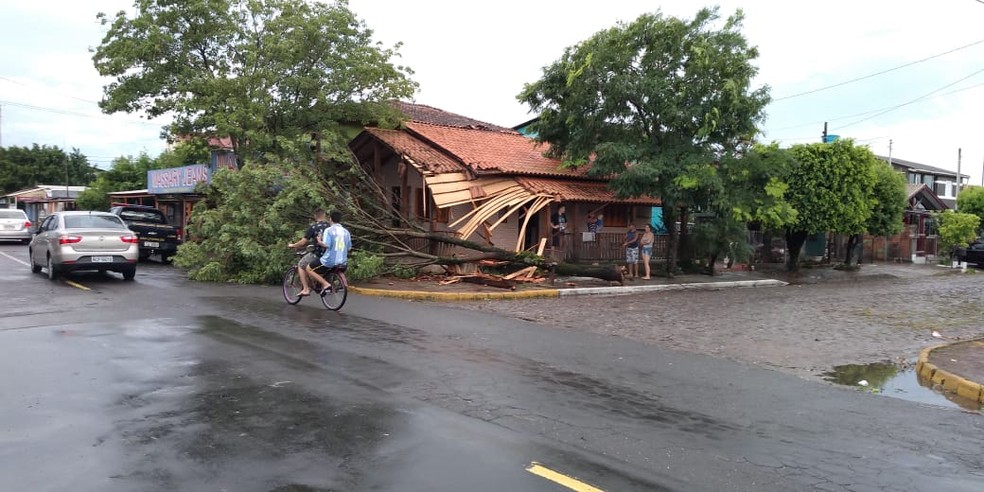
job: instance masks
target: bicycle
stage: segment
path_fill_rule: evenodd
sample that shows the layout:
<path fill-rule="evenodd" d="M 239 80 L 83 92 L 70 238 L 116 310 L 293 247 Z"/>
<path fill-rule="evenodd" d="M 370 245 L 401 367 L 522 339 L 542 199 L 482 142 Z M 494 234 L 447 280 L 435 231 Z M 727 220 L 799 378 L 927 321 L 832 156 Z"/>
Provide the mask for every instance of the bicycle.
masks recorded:
<path fill-rule="evenodd" d="M 345 276 L 346 265 L 341 265 L 331 268 L 327 268 L 320 264 L 314 268 L 330 285 L 326 288 L 313 289 L 319 295 L 324 306 L 329 310 L 336 311 L 341 309 L 347 298 L 347 280 Z M 284 299 L 289 304 L 294 305 L 298 304 L 303 296 L 297 294 L 303 289 L 298 272 L 298 267 L 296 263 L 285 271 L 282 284 Z M 301 250 L 295 256 L 302 256 L 307 253 Z"/>

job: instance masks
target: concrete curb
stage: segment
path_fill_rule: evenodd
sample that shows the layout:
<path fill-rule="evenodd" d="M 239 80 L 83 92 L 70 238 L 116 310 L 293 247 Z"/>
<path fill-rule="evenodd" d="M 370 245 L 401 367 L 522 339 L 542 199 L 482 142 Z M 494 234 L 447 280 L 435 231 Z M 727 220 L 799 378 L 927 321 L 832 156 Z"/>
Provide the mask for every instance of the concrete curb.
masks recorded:
<path fill-rule="evenodd" d="M 611 296 L 660 291 L 681 290 L 715 290 L 727 288 L 768 287 L 784 286 L 788 284 L 781 281 L 768 279 L 767 280 L 717 282 L 659 285 L 652 285 L 558 289 L 542 289 L 501 292 L 477 292 L 455 293 L 380 289 L 350 286 L 350 291 L 362 295 L 413 300 L 440 301 L 470 301 L 479 300 L 552 298 L 575 295 L 606 295 Z"/>
<path fill-rule="evenodd" d="M 959 396 L 979 403 L 984 404 L 984 387 L 980 384 L 966 379 L 962 377 L 939 368 L 928 361 L 931 351 L 948 346 L 950 345 L 937 345 L 922 350 L 918 359 L 916 369 L 918 377 L 931 381 L 934 386 L 940 385 L 944 390 L 955 393 Z"/>
<path fill-rule="evenodd" d="M 496 292 L 477 292 L 455 293 L 378 289 L 357 287 L 351 286 L 349 291 L 363 295 L 411 300 L 442 301 L 466 301 L 500 299 L 523 299 L 546 298 L 556 298 L 559 294 L 558 289 L 541 289 L 522 291 Z"/>
<path fill-rule="evenodd" d="M 560 290 L 560 296 L 590 295 L 606 295 L 610 296 L 625 295 L 648 292 L 683 290 L 716 290 L 730 288 L 775 287 L 789 285 L 785 282 L 772 279 L 760 280 L 692 283 L 680 284 L 643 285 L 623 287 L 599 287 L 566 289 Z"/>

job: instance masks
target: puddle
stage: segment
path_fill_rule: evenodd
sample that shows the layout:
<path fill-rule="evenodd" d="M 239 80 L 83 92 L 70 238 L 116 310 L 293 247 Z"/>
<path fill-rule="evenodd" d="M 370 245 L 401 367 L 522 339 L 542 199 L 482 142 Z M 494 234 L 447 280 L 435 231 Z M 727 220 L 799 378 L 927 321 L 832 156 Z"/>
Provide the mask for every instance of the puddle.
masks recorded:
<path fill-rule="evenodd" d="M 832 371 L 823 374 L 824 379 L 837 384 L 855 387 L 859 390 L 921 403 L 961 409 L 976 412 L 984 412 L 984 407 L 981 403 L 952 394 L 933 389 L 930 380 L 921 380 L 916 373 L 914 361 L 905 368 L 890 362 L 865 364 L 852 364 L 833 367 Z"/>

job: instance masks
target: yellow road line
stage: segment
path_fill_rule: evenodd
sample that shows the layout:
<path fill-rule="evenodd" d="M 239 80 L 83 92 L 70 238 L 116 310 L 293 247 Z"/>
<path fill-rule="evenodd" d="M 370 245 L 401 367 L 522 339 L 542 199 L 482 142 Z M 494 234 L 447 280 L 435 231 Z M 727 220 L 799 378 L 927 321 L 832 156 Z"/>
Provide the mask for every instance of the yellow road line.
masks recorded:
<path fill-rule="evenodd" d="M 539 463 L 534 461 L 530 465 L 526 470 L 541 477 L 554 482 L 577 492 L 603 492 L 602 490 L 575 479 L 562 474 L 545 467 Z"/>
<path fill-rule="evenodd" d="M 69 285 L 85 291 L 91 291 L 91 289 L 85 286 L 69 280 L 66 280 L 65 283 Z"/>

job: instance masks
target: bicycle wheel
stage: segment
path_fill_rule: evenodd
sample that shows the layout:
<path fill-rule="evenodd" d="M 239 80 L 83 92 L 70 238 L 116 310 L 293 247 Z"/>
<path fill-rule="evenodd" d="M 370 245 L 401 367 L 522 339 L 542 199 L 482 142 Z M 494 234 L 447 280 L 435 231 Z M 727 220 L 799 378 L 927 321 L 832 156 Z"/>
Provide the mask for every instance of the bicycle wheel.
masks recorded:
<path fill-rule="evenodd" d="M 330 272 L 325 278 L 329 283 L 329 287 L 322 292 L 321 298 L 323 303 L 327 309 L 335 311 L 339 310 L 345 303 L 347 296 L 347 289 L 339 273 L 335 272 Z"/>
<path fill-rule="evenodd" d="M 288 304 L 295 305 L 302 299 L 298 294 L 303 289 L 296 265 L 286 271 L 284 275 L 282 284 L 283 288 L 283 295 L 285 300 Z"/>

